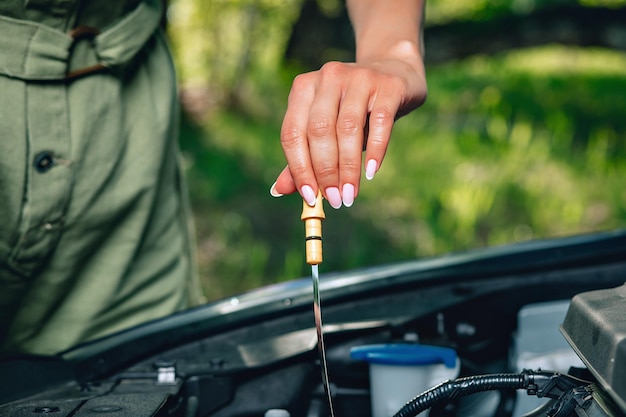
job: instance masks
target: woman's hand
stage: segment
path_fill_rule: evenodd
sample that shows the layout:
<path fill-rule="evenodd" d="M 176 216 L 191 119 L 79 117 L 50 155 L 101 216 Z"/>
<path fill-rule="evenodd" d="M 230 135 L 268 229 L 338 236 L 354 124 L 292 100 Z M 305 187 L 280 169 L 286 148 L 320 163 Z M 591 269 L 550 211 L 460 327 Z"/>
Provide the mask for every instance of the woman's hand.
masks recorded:
<path fill-rule="evenodd" d="M 287 160 L 287 167 L 281 172 L 271 190 L 274 196 L 299 192 L 308 204 L 313 205 L 319 188 L 332 207 L 351 206 L 359 190 L 362 168 L 367 179 L 372 179 L 382 164 L 389 142 L 393 125 L 396 119 L 420 106 L 426 99 L 427 90 L 419 39 L 422 4 L 413 0 L 405 1 L 406 8 L 398 8 L 398 3 L 385 0 L 358 0 L 348 3 L 357 39 L 357 63 L 329 62 L 319 70 L 299 75 L 294 80 L 288 100 L 288 106 L 281 129 L 281 144 Z M 381 22 L 385 22 L 386 32 L 376 33 Z"/>

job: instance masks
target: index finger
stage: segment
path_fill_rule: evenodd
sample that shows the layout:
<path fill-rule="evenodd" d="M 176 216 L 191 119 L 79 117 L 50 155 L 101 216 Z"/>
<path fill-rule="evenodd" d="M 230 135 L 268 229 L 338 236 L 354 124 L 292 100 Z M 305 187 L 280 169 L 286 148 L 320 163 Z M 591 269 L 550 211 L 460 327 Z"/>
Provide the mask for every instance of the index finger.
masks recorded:
<path fill-rule="evenodd" d="M 309 74 L 302 74 L 295 77 L 288 99 L 288 107 L 282 125 L 280 135 L 281 143 L 295 187 L 309 205 L 314 205 L 318 187 L 312 165 L 307 138 L 307 126 L 309 113 L 314 97 L 314 84 L 308 81 Z"/>

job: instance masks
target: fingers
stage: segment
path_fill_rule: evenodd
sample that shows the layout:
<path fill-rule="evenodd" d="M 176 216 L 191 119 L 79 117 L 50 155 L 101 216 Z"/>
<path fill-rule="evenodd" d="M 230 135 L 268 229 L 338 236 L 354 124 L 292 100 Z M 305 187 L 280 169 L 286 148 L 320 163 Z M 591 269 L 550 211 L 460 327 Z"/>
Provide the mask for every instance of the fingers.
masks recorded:
<path fill-rule="evenodd" d="M 382 163 L 387 150 L 392 131 L 393 126 L 400 103 L 399 97 L 391 95 L 386 95 L 378 98 L 375 102 L 369 114 L 368 125 L 368 135 L 366 140 L 365 155 L 365 175 L 367 180 L 372 180 Z"/>
<path fill-rule="evenodd" d="M 317 195 L 317 182 L 311 161 L 307 133 L 310 109 L 314 101 L 316 84 L 313 73 L 302 74 L 295 78 L 288 99 L 288 106 L 281 129 L 280 138 L 283 151 L 287 160 L 288 168 L 294 188 L 299 192 L 304 200 L 310 205 L 314 205 L 315 201 L 310 199 L 310 194 Z M 279 177 L 281 184 L 285 184 L 285 169 Z M 290 186 L 284 189 L 290 190 Z M 277 179 L 277 187 L 279 186 Z"/>
<path fill-rule="evenodd" d="M 365 148 L 365 177 L 371 180 L 380 167 L 386 152 L 394 121 L 402 100 L 404 86 L 398 78 L 375 70 L 342 63 L 328 63 L 318 71 L 301 75 L 294 80 L 288 101 L 288 106 L 281 130 L 281 143 L 289 168 L 282 171 L 272 189 L 274 193 L 287 194 L 298 191 L 308 204 L 314 205 L 316 192 L 319 188 L 332 207 L 351 206 L 359 191 L 362 167 L 362 155 Z"/>
<path fill-rule="evenodd" d="M 307 135 L 310 155 L 316 182 L 321 189 L 324 196 L 332 207 L 339 208 L 342 203 L 339 185 L 339 145 L 337 135 L 337 119 L 340 106 L 342 88 L 341 65 L 324 66 L 318 77 L 315 97 L 311 105 L 306 133 Z"/>
<path fill-rule="evenodd" d="M 367 119 L 369 95 L 369 89 L 348 89 L 343 97 L 337 118 L 337 127 L 336 131 L 339 151 L 338 156 L 339 185 L 341 192 L 342 204 L 350 208 L 358 194 L 361 175 L 362 152 L 364 145 L 364 131 Z"/>

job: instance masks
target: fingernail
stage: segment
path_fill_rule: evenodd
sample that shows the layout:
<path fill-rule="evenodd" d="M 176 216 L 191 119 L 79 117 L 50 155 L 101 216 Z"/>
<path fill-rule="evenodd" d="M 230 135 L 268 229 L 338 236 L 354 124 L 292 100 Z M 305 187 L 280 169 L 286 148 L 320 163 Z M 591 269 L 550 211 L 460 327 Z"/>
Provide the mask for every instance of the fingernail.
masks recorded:
<path fill-rule="evenodd" d="M 342 191 L 342 195 L 343 205 L 346 207 L 351 207 L 354 201 L 355 197 L 355 189 L 354 185 L 348 183 L 343 185 Z"/>
<path fill-rule="evenodd" d="M 331 206 L 332 207 L 336 209 L 340 208 L 342 204 L 342 199 L 338 188 L 336 187 L 328 187 L 325 191 L 326 196 L 328 201 Z"/>
<path fill-rule="evenodd" d="M 312 207 L 315 206 L 316 202 L 316 196 L 312 188 L 313 187 L 307 186 L 309 185 L 304 185 L 301 189 L 301 193 L 304 199 L 308 205 Z"/>
<path fill-rule="evenodd" d="M 281 197 L 284 195 L 276 191 L 276 182 L 274 182 L 270 189 L 270 195 L 274 197 Z"/>
<path fill-rule="evenodd" d="M 373 179 L 376 172 L 377 167 L 377 163 L 374 159 L 370 159 L 367 163 L 366 168 L 366 172 L 365 172 L 367 181 L 368 180 L 372 180 Z"/>

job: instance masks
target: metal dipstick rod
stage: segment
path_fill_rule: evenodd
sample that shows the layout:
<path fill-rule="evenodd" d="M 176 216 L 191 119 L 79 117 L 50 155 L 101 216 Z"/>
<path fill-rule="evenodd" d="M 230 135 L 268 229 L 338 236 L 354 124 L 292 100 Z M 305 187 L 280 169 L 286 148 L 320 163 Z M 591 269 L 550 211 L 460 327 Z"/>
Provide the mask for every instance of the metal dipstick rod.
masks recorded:
<path fill-rule="evenodd" d="M 320 356 L 322 381 L 327 398 L 331 417 L 334 417 L 334 413 L 330 388 L 324 343 L 322 327 L 321 309 L 319 291 L 319 272 L 318 265 L 323 261 L 322 250 L 322 222 L 325 218 L 325 214 L 323 208 L 323 198 L 319 190 L 316 200 L 316 204 L 312 207 L 303 201 L 303 208 L 301 218 L 305 222 L 306 256 L 306 260 L 307 264 L 311 265 L 313 286 L 313 295 L 314 301 L 313 306 L 317 337 L 317 343 L 318 351 Z"/>

